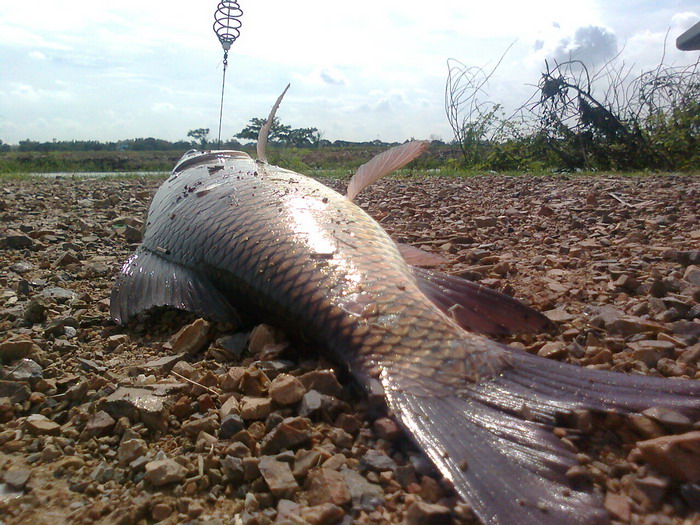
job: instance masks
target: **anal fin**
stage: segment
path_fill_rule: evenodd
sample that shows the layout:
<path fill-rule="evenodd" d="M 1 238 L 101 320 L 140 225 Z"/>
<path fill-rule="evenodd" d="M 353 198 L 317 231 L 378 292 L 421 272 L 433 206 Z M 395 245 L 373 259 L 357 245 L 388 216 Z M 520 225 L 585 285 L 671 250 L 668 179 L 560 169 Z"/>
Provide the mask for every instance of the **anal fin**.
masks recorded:
<path fill-rule="evenodd" d="M 412 267 L 413 273 L 422 292 L 439 308 L 464 329 L 473 332 L 491 335 L 509 335 L 515 333 L 534 333 L 548 330 L 554 327 L 553 323 L 543 314 L 513 298 L 477 283 L 439 272 L 422 268 Z"/>
<path fill-rule="evenodd" d="M 113 288 L 110 299 L 110 314 L 115 323 L 124 324 L 135 315 L 157 306 L 166 306 L 195 313 L 214 321 L 237 323 L 239 319 L 234 309 L 221 293 L 212 285 L 206 277 L 190 269 L 170 261 L 140 246 L 136 251 L 124 264 Z"/>

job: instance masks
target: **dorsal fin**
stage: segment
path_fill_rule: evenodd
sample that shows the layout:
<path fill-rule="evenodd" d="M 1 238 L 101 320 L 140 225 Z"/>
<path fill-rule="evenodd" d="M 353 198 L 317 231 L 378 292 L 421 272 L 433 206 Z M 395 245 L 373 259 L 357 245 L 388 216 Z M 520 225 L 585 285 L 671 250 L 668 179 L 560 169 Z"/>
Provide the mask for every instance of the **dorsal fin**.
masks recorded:
<path fill-rule="evenodd" d="M 266 146 L 269 132 L 272 126 L 276 112 L 283 98 L 290 86 L 290 84 L 288 84 L 273 106 L 266 122 L 261 128 L 259 132 L 256 148 L 258 160 L 267 164 L 266 150 Z"/>
<path fill-rule="evenodd" d="M 413 141 L 402 145 L 394 147 L 372 158 L 371 160 L 359 167 L 357 171 L 350 181 L 348 187 L 346 196 L 349 200 L 353 200 L 362 190 L 383 176 L 402 167 L 422 154 L 430 145 L 430 141 Z"/>

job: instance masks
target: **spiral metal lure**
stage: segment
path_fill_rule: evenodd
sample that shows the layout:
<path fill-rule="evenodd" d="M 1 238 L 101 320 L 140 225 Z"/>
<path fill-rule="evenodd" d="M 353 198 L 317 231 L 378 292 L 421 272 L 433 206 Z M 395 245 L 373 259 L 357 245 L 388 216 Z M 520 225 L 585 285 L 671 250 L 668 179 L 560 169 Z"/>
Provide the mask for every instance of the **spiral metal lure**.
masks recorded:
<path fill-rule="evenodd" d="M 240 29 L 242 25 L 241 17 L 243 12 L 237 1 L 223 0 L 218 5 L 214 16 L 215 20 L 213 25 L 213 29 L 224 50 L 223 65 L 223 71 L 218 138 L 219 149 L 221 146 L 221 134 L 224 96 L 226 72 L 228 61 L 228 52 L 231 46 L 240 35 Z"/>

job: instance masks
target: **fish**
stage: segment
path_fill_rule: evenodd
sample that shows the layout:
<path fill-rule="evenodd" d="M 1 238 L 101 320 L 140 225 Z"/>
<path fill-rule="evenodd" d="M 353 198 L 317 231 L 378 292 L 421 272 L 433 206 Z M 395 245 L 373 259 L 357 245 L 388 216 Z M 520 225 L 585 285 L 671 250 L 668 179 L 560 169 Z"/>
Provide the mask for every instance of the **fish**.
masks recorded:
<path fill-rule="evenodd" d="M 553 431 L 564 415 L 580 410 L 638 413 L 650 407 L 666 408 L 694 418 L 700 414 L 700 381 L 637 376 L 589 369 L 529 354 L 494 341 L 489 335 L 550 329 L 551 323 L 545 316 L 517 300 L 461 278 L 410 264 L 416 253 L 397 244 L 377 222 L 351 200 L 365 186 L 424 151 L 426 145 L 411 143 L 381 154 L 359 170 L 345 196 L 314 179 L 267 162 L 262 138 L 257 160 L 240 151 L 226 150 L 186 153 L 156 193 L 148 211 L 142 242 L 121 268 L 111 294 L 111 317 L 118 325 L 155 306 L 167 306 L 196 313 L 214 321 L 239 323 L 266 322 L 320 343 L 331 358 L 344 367 L 370 397 L 384 399 L 387 410 L 485 524 L 598 524 L 610 521 L 598 491 L 566 476 L 571 467 L 578 464 L 575 454 Z M 281 96 L 267 120 L 271 123 Z"/>

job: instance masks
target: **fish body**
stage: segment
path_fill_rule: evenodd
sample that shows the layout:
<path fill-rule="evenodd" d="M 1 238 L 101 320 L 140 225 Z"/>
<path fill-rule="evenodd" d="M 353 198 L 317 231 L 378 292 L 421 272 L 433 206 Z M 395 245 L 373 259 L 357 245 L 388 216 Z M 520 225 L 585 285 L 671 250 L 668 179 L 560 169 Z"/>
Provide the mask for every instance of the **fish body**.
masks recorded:
<path fill-rule="evenodd" d="M 253 319 L 288 328 L 320 342 L 370 394 L 381 394 L 399 422 L 485 523 L 605 523 L 608 519 L 595 492 L 570 486 L 565 473 L 577 460 L 551 432 L 557 414 L 579 408 L 635 412 L 654 405 L 698 415 L 700 389 L 695 382 L 629 376 L 583 369 L 512 350 L 466 329 L 450 312 L 461 300 L 449 288 L 462 286 L 447 276 L 417 270 L 406 263 L 398 247 L 378 223 L 347 198 L 309 177 L 256 160 L 241 152 L 223 151 L 185 156 L 157 192 L 149 211 L 142 244 L 124 265 L 112 292 L 112 317 L 118 324 L 153 306 L 166 305 L 192 311 L 216 320 Z"/>

